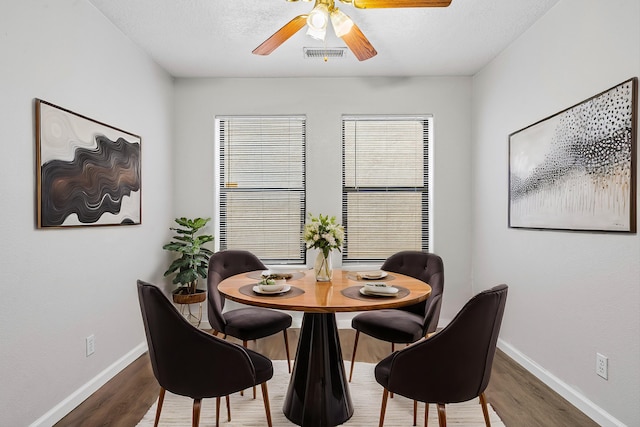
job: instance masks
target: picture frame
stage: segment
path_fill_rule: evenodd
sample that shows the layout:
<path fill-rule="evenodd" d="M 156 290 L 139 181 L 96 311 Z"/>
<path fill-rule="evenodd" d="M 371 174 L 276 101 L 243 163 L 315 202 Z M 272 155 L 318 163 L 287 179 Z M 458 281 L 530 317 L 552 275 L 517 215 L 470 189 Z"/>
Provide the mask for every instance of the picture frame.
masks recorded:
<path fill-rule="evenodd" d="M 508 228 L 516 228 L 636 233 L 636 166 L 637 116 L 637 92 L 638 78 L 634 77 L 579 103 L 509 135 L 509 201 Z"/>
<path fill-rule="evenodd" d="M 137 225 L 142 223 L 141 194 L 141 140 L 139 136 L 73 112 L 40 99 L 35 99 L 36 127 L 36 160 L 37 228 L 124 225 Z"/>

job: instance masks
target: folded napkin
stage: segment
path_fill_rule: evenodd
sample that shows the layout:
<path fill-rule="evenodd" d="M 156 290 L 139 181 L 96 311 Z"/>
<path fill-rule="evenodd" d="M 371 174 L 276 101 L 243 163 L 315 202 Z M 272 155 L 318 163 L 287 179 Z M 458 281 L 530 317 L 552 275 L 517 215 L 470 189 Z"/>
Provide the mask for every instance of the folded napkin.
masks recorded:
<path fill-rule="evenodd" d="M 364 285 L 361 291 L 361 293 L 373 295 L 384 296 L 394 296 L 400 291 L 397 288 L 390 286 L 385 283 L 381 282 L 371 282 Z"/>

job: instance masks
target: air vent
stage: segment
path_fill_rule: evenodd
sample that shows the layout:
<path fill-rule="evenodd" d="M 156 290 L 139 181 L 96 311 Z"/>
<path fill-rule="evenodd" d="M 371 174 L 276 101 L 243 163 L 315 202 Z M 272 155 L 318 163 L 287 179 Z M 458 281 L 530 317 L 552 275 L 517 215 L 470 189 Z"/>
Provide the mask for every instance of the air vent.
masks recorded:
<path fill-rule="evenodd" d="M 321 59 L 330 58 L 341 58 L 345 57 L 346 48 L 340 47 L 336 47 L 334 48 L 303 48 L 304 56 L 306 58 L 317 58 Z"/>

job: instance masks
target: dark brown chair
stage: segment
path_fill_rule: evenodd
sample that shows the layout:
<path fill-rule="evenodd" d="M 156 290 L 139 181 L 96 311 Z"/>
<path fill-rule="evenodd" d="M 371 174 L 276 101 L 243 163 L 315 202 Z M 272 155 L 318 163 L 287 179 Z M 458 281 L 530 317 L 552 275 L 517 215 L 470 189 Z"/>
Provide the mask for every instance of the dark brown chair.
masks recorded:
<path fill-rule="evenodd" d="M 381 267 L 382 270 L 406 275 L 423 281 L 431 286 L 432 292 L 428 299 L 424 302 L 399 309 L 388 309 L 365 312 L 357 315 L 352 319 L 352 326 L 356 331 L 350 371 L 349 382 L 352 378 L 359 336 L 361 332 L 392 344 L 392 353 L 395 349 L 394 343 L 410 344 L 435 331 L 439 320 L 444 283 L 444 270 L 442 258 L 435 254 L 418 251 L 403 251 L 390 256 Z"/>
<path fill-rule="evenodd" d="M 484 415 L 486 427 L 491 427 L 484 392 L 489 382 L 496 346 L 506 302 L 508 287 L 503 284 L 478 294 L 471 299 L 448 325 L 439 332 L 426 339 L 392 354 L 377 364 L 375 368 L 376 381 L 384 387 L 379 426 L 383 426 L 388 394 L 392 392 L 425 403 L 425 426 L 428 416 L 428 403 L 437 403 L 439 426 L 446 427 L 445 404 L 463 402 L 479 397 Z"/>
<path fill-rule="evenodd" d="M 138 280 L 137 284 L 139 300 L 153 372 L 161 388 L 159 395 L 154 426 L 158 425 L 166 390 L 179 395 L 194 398 L 192 425 L 197 427 L 199 422 L 202 398 L 216 398 L 216 427 L 219 424 L 220 398 L 260 383 L 262 390 L 268 426 L 272 426 L 267 387 L 267 381 L 273 377 L 273 366 L 269 359 L 255 352 L 217 338 L 191 325 L 155 285 Z"/>
<path fill-rule="evenodd" d="M 279 311 L 256 307 L 246 307 L 223 312 L 225 298 L 218 290 L 218 285 L 222 280 L 237 274 L 258 270 L 266 270 L 265 265 L 253 254 L 247 251 L 237 250 L 227 250 L 218 252 L 211 256 L 209 262 L 207 283 L 208 289 L 208 317 L 210 325 L 214 330 L 214 334 L 221 333 L 241 340 L 246 348 L 248 341 L 267 337 L 279 332 L 283 333 L 289 373 L 291 371 L 287 330 L 292 325 L 292 319 L 290 315 Z"/>

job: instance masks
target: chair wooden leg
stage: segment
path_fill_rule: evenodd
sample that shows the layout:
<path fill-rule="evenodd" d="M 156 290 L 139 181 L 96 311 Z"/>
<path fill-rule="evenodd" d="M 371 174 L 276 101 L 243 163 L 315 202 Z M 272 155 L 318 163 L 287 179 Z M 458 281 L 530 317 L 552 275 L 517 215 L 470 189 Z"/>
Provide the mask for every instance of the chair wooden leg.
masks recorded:
<path fill-rule="evenodd" d="M 228 394 L 226 397 L 225 395 L 226 400 L 227 412 L 228 418 L 228 422 L 232 421 L 231 420 L 231 415 L 230 402 L 230 398 Z"/>
<path fill-rule="evenodd" d="M 216 397 L 216 421 L 215 426 L 218 427 L 219 427 L 219 423 L 220 407 L 220 397 Z"/>
<path fill-rule="evenodd" d="M 379 427 L 383 427 L 386 410 L 387 401 L 389 393 L 389 391 L 385 388 L 384 388 L 381 406 L 380 418 L 379 423 Z"/>
<path fill-rule="evenodd" d="M 391 346 L 391 353 L 395 352 L 395 345 L 392 341 Z M 394 395 L 393 392 L 390 392 L 390 398 L 394 399 Z"/>
<path fill-rule="evenodd" d="M 491 425 L 487 406 L 487 402 L 484 393 L 479 394 L 480 402 L 480 403 L 482 407 L 486 427 L 491 427 Z"/>
<path fill-rule="evenodd" d="M 192 423 L 192 427 L 197 427 L 199 426 L 199 422 L 201 409 L 201 399 L 194 399 L 193 408 Z"/>
<path fill-rule="evenodd" d="M 446 405 L 438 403 L 440 404 L 437 404 L 438 414 L 439 427 L 446 427 L 446 411 L 445 406 Z"/>
<path fill-rule="evenodd" d="M 213 328 L 211 332 L 213 336 L 217 336 L 219 333 L 220 332 L 214 329 Z"/>
<path fill-rule="evenodd" d="M 272 427 L 272 422 L 270 408 L 268 393 L 267 383 L 265 382 L 261 384 L 261 388 L 263 397 L 263 402 L 264 404 L 268 427 Z"/>
<path fill-rule="evenodd" d="M 256 388 L 257 387 L 253 386 L 253 399 L 257 398 L 256 397 Z M 245 340 L 243 340 L 243 344 L 244 348 L 248 348 L 248 342 Z M 243 391 L 240 392 L 241 396 L 243 396 Z"/>
<path fill-rule="evenodd" d="M 349 382 L 351 382 L 355 363 L 356 352 L 360 333 L 357 329 L 356 332 L 353 350 L 351 362 L 350 373 L 349 378 Z"/>
<path fill-rule="evenodd" d="M 288 372 L 291 373 L 291 366 L 289 349 L 288 338 L 287 330 L 285 329 L 283 332 L 285 345 L 285 349 L 288 366 Z"/>
<path fill-rule="evenodd" d="M 155 420 L 154 425 L 154 427 L 157 427 L 159 422 L 160 415 L 165 395 L 165 389 L 161 387 L 160 390 L 159 394 L 157 407 Z"/>
<path fill-rule="evenodd" d="M 424 421 L 424 427 L 427 427 L 428 423 L 428 419 L 429 403 L 427 402 L 425 402 L 425 406 Z"/>
<path fill-rule="evenodd" d="M 413 403 L 413 426 L 416 426 L 417 424 L 417 410 L 418 404 L 417 400 L 414 400 Z"/>

